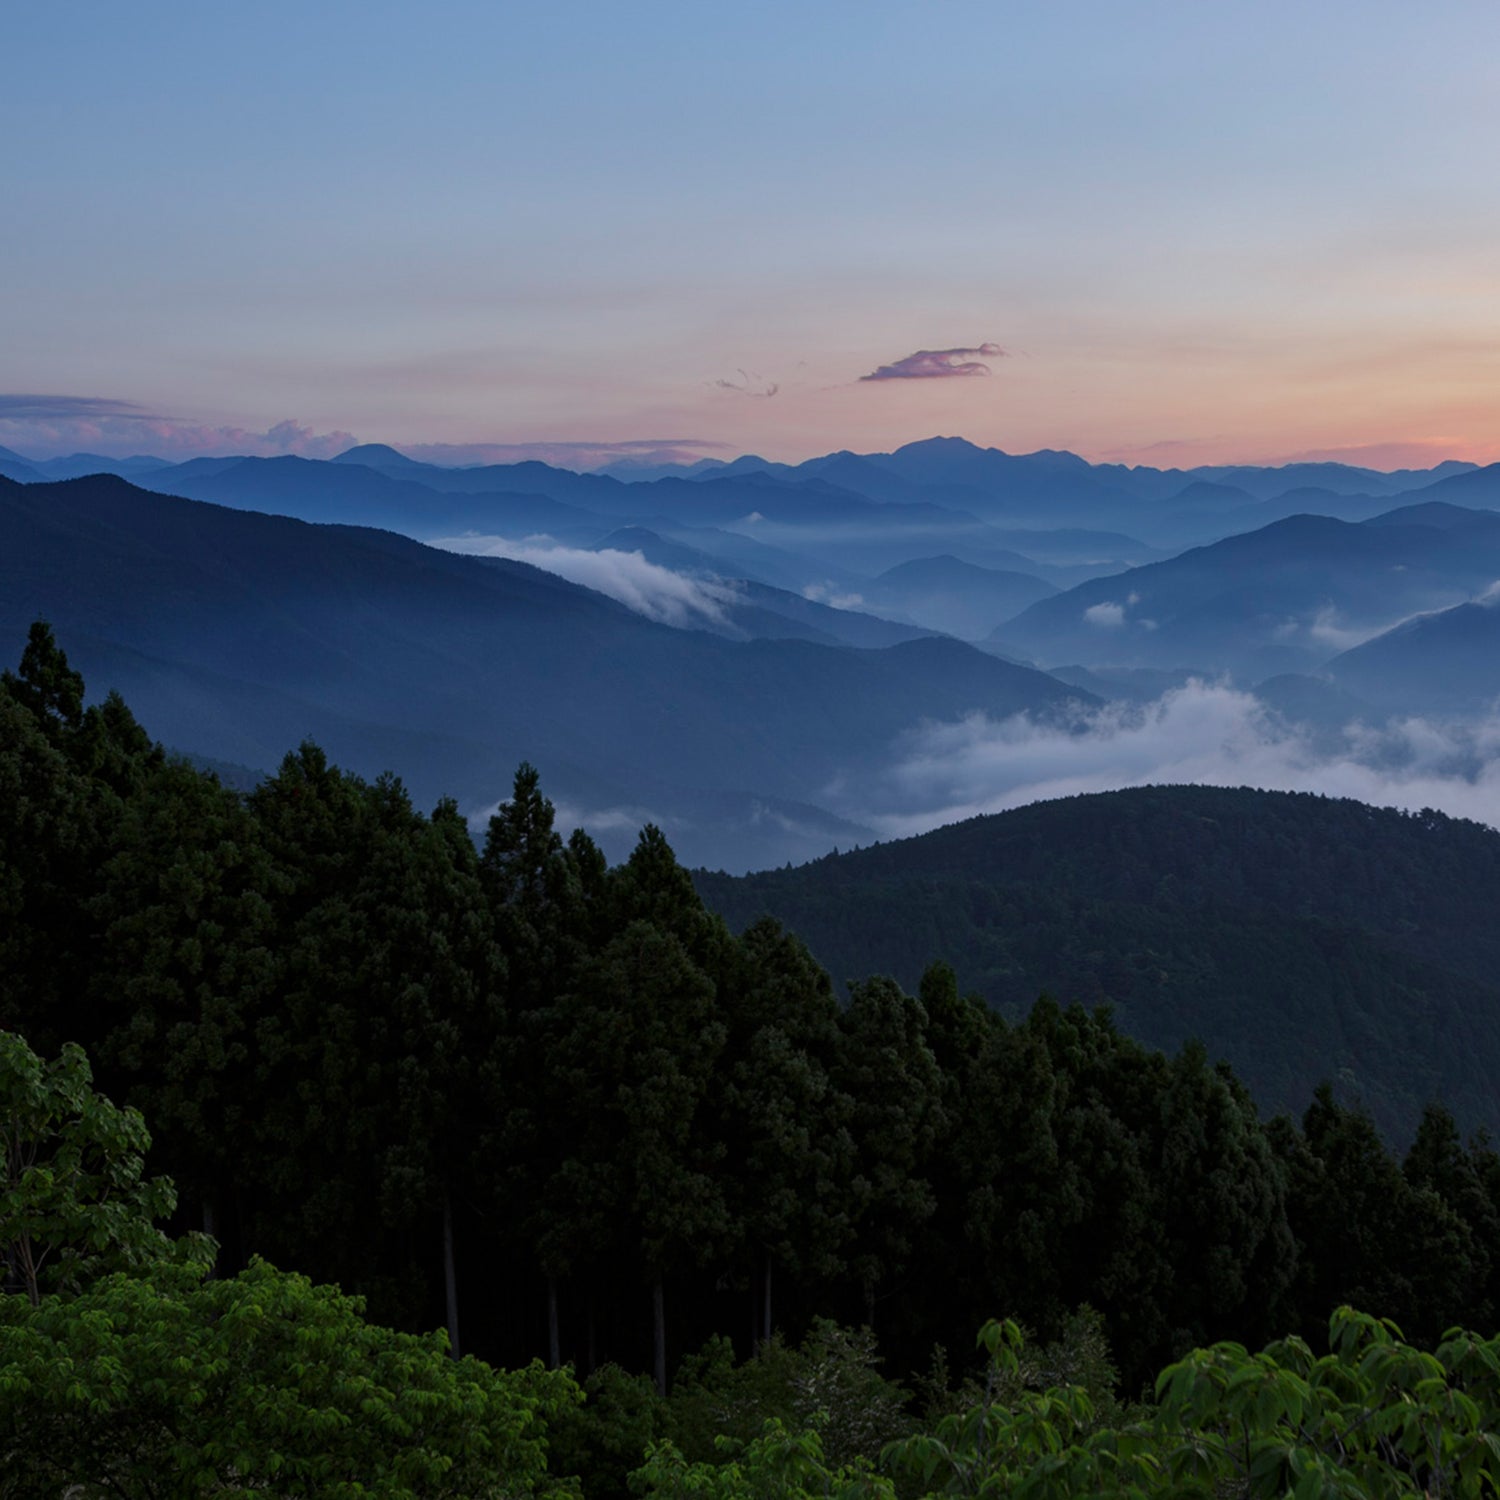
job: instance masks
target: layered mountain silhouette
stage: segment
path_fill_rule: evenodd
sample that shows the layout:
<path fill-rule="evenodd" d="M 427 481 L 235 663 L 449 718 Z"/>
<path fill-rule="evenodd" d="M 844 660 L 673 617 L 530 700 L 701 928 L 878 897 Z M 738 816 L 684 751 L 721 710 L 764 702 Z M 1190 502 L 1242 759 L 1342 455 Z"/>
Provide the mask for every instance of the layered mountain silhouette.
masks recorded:
<path fill-rule="evenodd" d="M 969 712 L 1070 714 L 1087 694 L 947 638 L 920 638 L 870 651 L 806 640 L 736 640 L 659 625 L 598 594 L 521 563 L 457 556 L 385 531 L 313 524 L 150 493 L 117 478 L 99 476 L 54 484 L 0 484 L 0 631 L 19 649 L 31 619 L 46 617 L 96 692 L 118 687 L 156 737 L 186 751 L 265 768 L 307 735 L 364 775 L 398 767 L 425 801 L 450 793 L 471 809 L 499 800 L 519 759 L 534 761 L 563 800 L 597 813 L 619 807 L 630 836 L 648 816 L 663 822 L 687 854 L 744 864 L 817 849 L 858 830 L 817 810 L 822 791 L 842 774 L 879 762 L 895 736 L 923 719 L 950 719 Z"/>
<path fill-rule="evenodd" d="M 1324 670 L 1337 686 L 1390 710 L 1447 715 L 1488 715 L 1500 708 L 1500 599 L 1494 597 L 1415 617 L 1332 660 Z"/>
<path fill-rule="evenodd" d="M 1247 681 L 1313 668 L 1408 616 L 1455 605 L 1485 591 L 1500 574 L 1500 514 L 1421 506 L 1396 509 L 1361 525 L 1314 515 L 1298 516 L 1111 577 L 1095 579 L 1030 607 L 994 632 L 994 642 L 1045 664 L 1169 668 L 1191 666 L 1210 673 L 1229 672 Z"/>
<path fill-rule="evenodd" d="M 1487 642 L 1494 616 L 1476 608 L 1500 572 L 1500 468 L 1452 464 L 1389 475 L 1343 465 L 1179 469 L 1094 465 L 1062 451 L 1014 455 L 943 437 L 876 454 L 832 453 L 793 467 L 756 458 L 579 474 L 536 461 L 444 468 L 371 443 L 324 462 L 297 458 L 107 459 L 84 453 L 38 463 L 0 451 L 0 470 L 25 482 L 27 526 L 77 503 L 45 478 L 99 465 L 145 474 L 151 490 L 238 512 L 318 524 L 322 549 L 332 528 L 381 527 L 384 540 L 341 543 L 394 567 L 399 546 L 435 541 L 454 551 L 514 553 L 605 589 L 640 613 L 552 579 L 547 608 L 515 618 L 501 634 L 454 610 L 524 576 L 519 564 L 399 554 L 434 580 L 455 566 L 452 601 L 429 602 L 431 629 L 368 579 L 351 607 L 317 596 L 316 571 L 285 563 L 293 615 L 269 586 L 278 569 L 217 522 L 193 545 L 164 556 L 149 526 L 124 537 L 118 515 L 77 519 L 79 560 L 125 548 L 99 564 L 93 604 L 67 582 L 59 559 L 45 588 L 13 573 L 14 628 L 72 598 L 81 651 L 140 687 L 132 701 L 197 706 L 156 731 L 184 748 L 264 767 L 305 732 L 360 749 L 360 769 L 409 765 L 427 790 L 504 789 L 503 762 L 549 757 L 579 808 L 631 806 L 689 829 L 719 819 L 737 859 L 781 859 L 869 836 L 818 811 L 891 749 L 893 736 L 977 711 L 994 718 L 1092 694 L 1139 705 L 1197 674 L 1255 688 L 1268 710 L 1333 755 L 1352 716 L 1370 726 L 1398 713 L 1480 714 L 1499 694 Z M 988 678 L 977 654 L 928 638 L 933 631 L 980 642 L 996 668 L 1056 667 L 1066 686 L 1033 675 L 1026 690 Z M 635 597 L 630 570 L 651 572 L 685 601 L 674 614 Z M 613 760 L 593 748 L 583 702 L 597 709 L 622 753 Z M 575 639 L 588 610 L 561 601 L 588 597 L 616 623 Z M 875 654 L 879 667 L 824 660 L 847 648 Z M 153 601 L 151 618 L 129 616 L 129 591 Z M 1163 546 L 1183 534 L 1212 539 L 1175 554 Z M 251 643 L 249 651 L 206 653 L 213 641 Z M 652 722 L 661 746 L 630 724 L 632 713 Z M 97 498 L 104 479 L 72 480 Z M 178 730 L 213 725 L 195 741 Z"/>
<path fill-rule="evenodd" d="M 192 472 L 174 471 L 153 476 L 152 484 L 162 492 L 227 506 L 293 517 L 310 522 L 380 526 L 419 539 L 476 531 L 508 536 L 544 532 L 563 540 L 593 540 L 606 518 L 545 494 L 506 490 L 452 492 L 358 465 L 320 462 L 294 457 L 240 459 L 227 466 Z"/>
<path fill-rule="evenodd" d="M 874 611 L 914 620 L 923 625 L 974 641 L 990 634 L 996 626 L 1034 602 L 1058 593 L 1057 588 L 1032 573 L 982 567 L 949 555 L 906 562 L 884 572 L 861 590 L 861 597 Z"/>
<path fill-rule="evenodd" d="M 46 478 L 39 468 L 8 448 L 0 447 L 0 476 L 22 483 L 40 482 Z"/>

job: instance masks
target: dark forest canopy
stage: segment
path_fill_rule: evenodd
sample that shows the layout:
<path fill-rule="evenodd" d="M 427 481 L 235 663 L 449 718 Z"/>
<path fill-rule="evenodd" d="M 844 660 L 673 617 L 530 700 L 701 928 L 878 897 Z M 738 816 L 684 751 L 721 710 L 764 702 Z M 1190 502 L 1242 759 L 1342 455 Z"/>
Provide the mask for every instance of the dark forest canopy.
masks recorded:
<path fill-rule="evenodd" d="M 1042 992 L 1090 1006 L 1108 1002 L 1121 1029 L 1152 1046 L 1175 1049 L 1194 1036 L 1232 1064 L 1264 1109 L 1301 1112 L 1319 1081 L 1334 1081 L 1340 1099 L 1360 1101 L 1392 1141 L 1409 1142 L 1427 1103 L 1440 1099 L 1466 1127 L 1500 1131 L 1500 952 L 1500 832 L 1428 810 L 1412 815 L 1321 795 L 1165 785 L 1068 798 L 963 822 L 914 838 L 737 879 L 705 872 L 694 875 L 700 895 L 735 927 L 768 913 L 795 930 L 836 977 L 884 971 L 910 987 L 933 960 L 947 960 L 990 1003 L 1015 1018 Z"/>
<path fill-rule="evenodd" d="M 1418 1339 L 1455 1324 L 1490 1327 L 1500 1306 L 1500 1157 L 1436 1106 L 1424 1114 L 1405 1159 L 1393 1155 L 1366 1114 L 1321 1091 L 1300 1118 L 1263 1121 L 1240 1078 L 1196 1044 L 1166 1056 L 1125 1035 L 1107 1013 L 1043 1002 L 1013 1017 L 964 992 L 952 967 L 934 963 L 912 984 L 865 978 L 843 999 L 797 937 L 764 919 L 737 934 L 704 905 L 656 828 L 614 869 L 581 832 L 564 842 L 530 767 L 477 844 L 451 801 L 422 814 L 394 776 L 364 782 L 305 743 L 248 796 L 161 752 L 116 696 L 86 709 L 82 683 L 43 626 L 0 688 L 0 1023 L 47 1057 L 80 1042 L 109 1096 L 143 1109 L 156 1135 L 152 1166 L 177 1180 L 180 1225 L 214 1232 L 228 1273 L 256 1255 L 368 1297 L 373 1317 L 412 1329 L 446 1321 L 465 1350 L 517 1364 L 537 1354 L 591 1371 L 611 1360 L 665 1378 L 687 1352 L 722 1333 L 744 1353 L 776 1327 L 799 1339 L 818 1315 L 873 1325 L 896 1374 L 926 1368 L 936 1342 L 960 1350 L 997 1310 L 1055 1338 L 1084 1301 L 1097 1306 L 1129 1391 L 1192 1345 L 1320 1328 L 1339 1301 L 1377 1307 Z M 1429 836 L 1457 851 L 1477 833 L 1434 823 Z"/>

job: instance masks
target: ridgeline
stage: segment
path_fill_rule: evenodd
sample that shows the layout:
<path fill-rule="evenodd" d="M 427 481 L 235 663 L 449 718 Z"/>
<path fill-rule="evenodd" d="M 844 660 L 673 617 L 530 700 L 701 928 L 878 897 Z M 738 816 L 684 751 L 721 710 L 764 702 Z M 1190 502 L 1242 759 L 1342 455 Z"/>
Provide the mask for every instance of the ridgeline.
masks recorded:
<path fill-rule="evenodd" d="M 836 980 L 879 971 L 910 987 L 935 958 L 952 963 L 963 985 L 1014 1018 L 1045 992 L 1063 1003 L 1111 1004 L 1119 1028 L 1150 1046 L 1173 1050 L 1192 1037 L 1231 1063 L 1266 1113 L 1303 1111 L 1317 1084 L 1329 1080 L 1339 1097 L 1362 1104 L 1392 1141 L 1409 1141 L 1425 1104 L 1440 1098 L 1465 1128 L 1500 1129 L 1500 832 L 1427 810 L 1415 815 L 1317 795 L 1192 786 L 1160 786 L 1067 798 L 963 822 L 922 836 L 740 878 L 697 871 L 698 892 L 737 929 L 768 913 L 799 934 Z"/>

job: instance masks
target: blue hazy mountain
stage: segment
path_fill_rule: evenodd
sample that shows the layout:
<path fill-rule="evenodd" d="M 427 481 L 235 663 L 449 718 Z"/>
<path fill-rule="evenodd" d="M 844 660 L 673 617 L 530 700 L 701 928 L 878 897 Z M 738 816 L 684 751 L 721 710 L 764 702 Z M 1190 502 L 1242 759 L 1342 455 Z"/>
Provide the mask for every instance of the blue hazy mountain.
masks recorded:
<path fill-rule="evenodd" d="M 144 455 L 116 458 L 90 453 L 80 452 L 34 464 L 39 473 L 47 480 L 59 480 L 86 476 L 91 474 L 104 473 L 135 479 L 173 467 L 171 460 Z"/>
<path fill-rule="evenodd" d="M 451 793 L 472 809 L 503 796 L 519 759 L 536 762 L 561 799 L 582 806 L 629 806 L 629 836 L 647 816 L 661 821 L 689 857 L 742 866 L 826 848 L 834 821 L 817 804 L 834 778 L 880 764 L 894 738 L 923 719 L 953 719 L 965 713 L 1067 715 L 1087 696 L 1047 676 L 938 636 L 869 651 L 797 640 L 733 641 L 655 623 L 596 593 L 520 563 L 457 556 L 385 531 L 312 524 L 150 493 L 111 476 L 48 484 L 0 484 L 0 632 L 18 652 L 31 619 L 46 617 L 97 693 L 118 686 L 154 735 L 188 752 L 264 767 L 309 734 L 364 775 L 398 767 L 424 802 Z"/>
<path fill-rule="evenodd" d="M 422 540 L 474 531 L 514 537 L 542 531 L 563 540 L 592 539 L 607 522 L 604 518 L 544 495 L 506 492 L 448 492 L 361 465 L 315 461 L 289 456 L 274 458 L 245 458 L 225 466 L 185 474 L 182 468 L 152 475 L 151 483 L 161 492 L 242 509 L 252 509 L 318 523 L 377 526 Z"/>
<path fill-rule="evenodd" d="M 1480 468 L 1472 467 L 1443 479 L 1421 491 L 1421 500 L 1442 502 L 1472 508 L 1500 508 L 1500 462 Z"/>
<path fill-rule="evenodd" d="M 871 577 L 902 563 L 947 552 L 981 567 L 1035 572 L 1061 587 L 1174 551 L 1257 529 L 1300 512 L 1361 521 L 1388 509 L 1393 496 L 1461 484 L 1455 503 L 1500 505 L 1496 473 L 1454 463 L 1388 475 L 1344 465 L 1224 466 L 1177 470 L 1090 464 L 1073 453 L 1047 450 L 1016 456 L 954 438 L 933 438 L 877 454 L 833 453 L 792 466 L 754 458 L 581 474 L 536 461 L 454 468 L 414 460 L 385 444 L 360 444 L 327 464 L 298 459 L 197 460 L 156 470 L 150 480 L 161 491 L 306 518 L 388 526 L 425 539 L 445 531 L 488 531 L 513 537 L 538 531 L 588 545 L 616 526 L 683 527 L 737 533 L 802 558 L 804 565 Z M 426 499 L 423 494 L 529 497 L 530 510 L 517 502 L 469 508 Z M 1117 536 L 1066 556 L 1044 540 L 1069 535 Z M 807 582 L 785 573 L 766 581 L 799 588 Z M 541 498 L 572 509 L 547 512 Z M 1032 568 L 1020 567 L 1010 553 L 1029 557 Z"/>
<path fill-rule="evenodd" d="M 996 631 L 995 642 L 1042 663 L 1170 668 L 1189 666 L 1210 672 L 1226 671 L 1249 683 L 1280 673 L 1307 671 L 1410 614 L 1452 606 L 1482 591 L 1500 574 L 1500 515 L 1472 511 L 1464 524 L 1423 525 L 1405 511 L 1359 524 L 1304 514 L 1108 578 L 1095 579 L 1031 607 Z"/>
<path fill-rule="evenodd" d="M 862 648 L 880 648 L 932 637 L 939 632 L 850 608 L 835 608 L 784 590 L 742 579 L 727 584 L 728 596 L 723 608 L 727 628 L 721 633 L 740 639 L 801 639 Z"/>
<path fill-rule="evenodd" d="M 639 528 L 653 532 L 667 542 L 679 544 L 694 553 L 710 557 L 720 565 L 714 570 L 722 576 L 751 578 L 801 594 L 811 589 L 812 595 L 857 592 L 864 576 L 826 559 L 815 559 L 743 534 L 715 527 L 686 527 L 673 522 L 667 517 L 647 517 L 640 519 Z"/>
<path fill-rule="evenodd" d="M 46 477 L 31 462 L 12 450 L 0 445 L 0 476 L 22 483 L 30 483 L 42 481 Z"/>
<path fill-rule="evenodd" d="M 408 457 L 389 445 L 374 443 L 357 445 L 335 456 L 330 462 L 341 464 L 350 464 L 399 475 L 424 472 L 436 467 Z"/>
<path fill-rule="evenodd" d="M 1425 526 L 1441 530 L 1458 531 L 1473 527 L 1483 530 L 1490 524 L 1486 513 L 1469 507 L 1443 500 L 1431 499 L 1399 507 L 1372 518 L 1366 523 L 1372 527 L 1396 525 Z"/>
<path fill-rule="evenodd" d="M 988 636 L 999 622 L 1007 620 L 1031 604 L 1058 592 L 1055 586 L 1028 572 L 998 570 L 975 565 L 948 554 L 900 564 L 876 577 L 860 591 L 864 604 L 877 613 L 892 612 L 923 625 L 974 641 Z"/>
<path fill-rule="evenodd" d="M 351 462 L 321 462 L 287 456 L 192 468 L 188 464 L 152 475 L 152 484 L 162 492 L 311 520 L 386 526 L 423 539 L 466 530 L 512 536 L 541 531 L 565 541 L 589 541 L 624 521 L 641 524 L 648 517 L 683 526 L 730 529 L 823 563 L 876 572 L 908 558 L 948 547 L 994 547 L 994 538 L 977 518 L 933 504 L 886 505 L 822 481 L 779 482 L 755 473 L 745 478 L 671 479 L 636 485 L 532 462 L 454 470 L 414 463 L 378 469 Z"/>
<path fill-rule="evenodd" d="M 1325 671 L 1339 687 L 1389 709 L 1437 714 L 1475 715 L 1493 711 L 1500 702 L 1500 599 L 1490 598 L 1411 618 L 1328 662 Z"/>
<path fill-rule="evenodd" d="M 361 444 L 331 462 L 368 468 L 450 492 L 542 494 L 610 514 L 634 513 L 640 501 L 620 493 L 643 485 L 747 481 L 796 486 L 817 483 L 889 504 L 933 503 L 975 514 L 986 520 L 1025 511 L 1033 516 L 1026 524 L 1062 523 L 1064 512 L 1096 511 L 1120 519 L 1123 505 L 1137 505 L 1145 517 L 1156 507 L 1202 508 L 1206 487 L 1243 494 L 1251 504 L 1272 501 L 1301 490 L 1344 499 L 1393 497 L 1478 472 L 1475 465 L 1449 461 L 1427 470 L 1380 471 L 1337 463 L 1301 463 L 1278 466 L 1224 465 L 1177 469 L 1090 463 L 1075 454 L 1053 449 L 1017 455 L 950 437 L 933 437 L 885 453 L 859 454 L 843 450 L 790 466 L 747 454 L 728 463 L 709 458 L 685 465 L 641 464 L 625 459 L 596 473 L 579 473 L 538 462 L 450 467 L 412 459 L 386 443 Z M 193 469 L 144 455 L 118 460 L 88 454 L 41 462 L 7 451 L 0 458 L 25 464 L 52 478 L 80 472 L 77 459 L 106 472 L 145 473 L 148 467 Z"/>
<path fill-rule="evenodd" d="M 1250 529 L 1309 507 L 1304 504 L 1258 512 L 1255 507 L 1298 491 L 1316 490 L 1334 501 L 1345 501 L 1351 519 L 1373 514 L 1378 504 L 1361 512 L 1349 506 L 1358 501 L 1378 502 L 1471 471 L 1475 466 L 1451 461 L 1430 469 L 1386 473 L 1338 463 L 1306 463 L 1277 466 L 1217 466 L 1161 470 L 1149 466 L 1093 465 L 1075 454 L 1051 449 L 1018 456 L 956 438 L 939 437 L 908 444 L 890 453 L 858 454 L 842 451 L 792 466 L 745 458 L 732 467 L 742 474 L 755 467 L 768 478 L 818 477 L 888 502 L 914 503 L 923 500 L 966 511 L 990 522 L 1024 519 L 1030 525 L 1123 526 L 1178 543 L 1216 539 L 1210 518 L 1215 512 L 1233 519 L 1235 529 Z M 1196 532 L 1187 526 L 1196 515 Z"/>
<path fill-rule="evenodd" d="M 862 647 L 881 647 L 940 633 L 852 608 L 837 608 L 754 578 L 737 577 L 726 570 L 720 559 L 679 542 L 669 541 L 642 527 L 626 527 L 609 534 L 589 550 L 636 553 L 649 562 L 682 575 L 718 584 L 719 619 L 706 619 L 703 627 L 735 639 L 803 639 Z"/>
<path fill-rule="evenodd" d="M 1273 466 L 1230 465 L 1202 467 L 1192 471 L 1203 480 L 1240 489 L 1259 500 L 1272 499 L 1298 489 L 1317 489 L 1340 495 L 1398 495 L 1410 489 L 1425 486 L 1474 466 L 1449 461 L 1430 470 L 1408 470 L 1391 473 L 1334 462 L 1307 462 Z"/>
<path fill-rule="evenodd" d="M 636 552 L 655 565 L 692 577 L 721 579 L 732 575 L 763 583 L 767 581 L 751 573 L 735 574 L 727 571 L 721 558 L 681 540 L 666 538 L 645 526 L 626 526 L 614 530 L 591 545 L 590 550 Z"/>
<path fill-rule="evenodd" d="M 1058 450 L 1016 456 L 953 438 L 933 438 L 881 454 L 832 453 L 792 467 L 747 456 L 728 464 L 710 460 L 653 478 L 582 474 L 536 462 L 449 468 L 413 459 L 384 444 L 361 445 L 327 463 L 292 457 L 201 459 L 157 469 L 149 477 L 153 490 L 312 521 L 377 526 L 423 540 L 479 534 L 521 540 L 542 536 L 573 547 L 596 547 L 621 528 L 649 529 L 662 543 L 713 556 L 719 576 L 743 578 L 822 602 L 864 600 L 863 609 L 984 640 L 1002 654 L 1085 666 L 1224 667 L 1255 677 L 1305 670 L 1407 613 L 1453 605 L 1486 583 L 1459 569 L 1434 579 L 1422 558 L 1390 564 L 1408 573 L 1385 590 L 1349 573 L 1294 513 L 1377 521 L 1396 492 L 1421 503 L 1500 505 L 1500 469 L 1452 464 L 1394 475 L 1330 464 L 1170 470 L 1095 464 Z M 1150 610 L 1094 581 L 1162 564 L 1184 546 L 1200 552 L 1229 537 L 1264 533 L 1282 521 L 1313 550 L 1293 560 L 1288 552 L 1196 587 L 1184 583 L 1196 564 L 1179 565 L 1174 587 Z M 1013 598 L 980 599 L 977 571 L 1028 575 L 1070 592 L 1059 613 L 991 632 L 1045 589 L 1012 581 Z M 19 457 L 0 457 L 0 472 L 33 482 L 43 470 Z M 924 558 L 956 558 L 948 576 L 920 580 Z M 822 629 L 802 612 L 798 630 L 820 639 Z M 1319 592 L 1318 569 L 1327 565 L 1340 575 Z M 79 455 L 56 464 L 92 464 L 97 456 Z"/>

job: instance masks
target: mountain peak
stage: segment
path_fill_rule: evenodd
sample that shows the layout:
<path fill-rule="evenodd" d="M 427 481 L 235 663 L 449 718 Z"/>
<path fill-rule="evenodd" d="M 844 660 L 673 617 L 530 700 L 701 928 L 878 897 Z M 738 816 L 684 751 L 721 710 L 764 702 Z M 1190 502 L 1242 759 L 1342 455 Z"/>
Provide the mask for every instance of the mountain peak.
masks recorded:
<path fill-rule="evenodd" d="M 335 456 L 330 462 L 359 465 L 380 469 L 403 468 L 424 468 L 428 466 L 411 459 L 389 445 L 381 443 L 359 444 Z"/>
<path fill-rule="evenodd" d="M 935 436 L 905 444 L 895 450 L 896 454 L 912 456 L 931 456 L 981 453 L 1000 450 L 985 449 L 962 437 L 935 435 Z"/>

